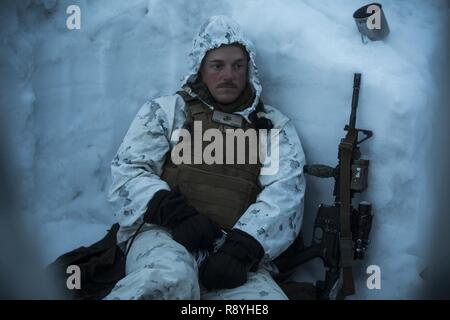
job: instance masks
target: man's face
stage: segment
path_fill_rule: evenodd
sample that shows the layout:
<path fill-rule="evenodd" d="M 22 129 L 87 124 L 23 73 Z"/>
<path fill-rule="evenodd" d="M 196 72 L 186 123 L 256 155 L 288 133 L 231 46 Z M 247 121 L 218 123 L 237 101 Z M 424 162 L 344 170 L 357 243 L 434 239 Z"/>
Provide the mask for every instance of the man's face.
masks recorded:
<path fill-rule="evenodd" d="M 244 90 L 247 82 L 247 54 L 240 47 L 233 45 L 226 45 L 213 50 L 209 51 L 204 59 L 200 72 L 203 81 L 207 86 L 214 99 L 221 104 L 229 104 L 234 102 Z"/>

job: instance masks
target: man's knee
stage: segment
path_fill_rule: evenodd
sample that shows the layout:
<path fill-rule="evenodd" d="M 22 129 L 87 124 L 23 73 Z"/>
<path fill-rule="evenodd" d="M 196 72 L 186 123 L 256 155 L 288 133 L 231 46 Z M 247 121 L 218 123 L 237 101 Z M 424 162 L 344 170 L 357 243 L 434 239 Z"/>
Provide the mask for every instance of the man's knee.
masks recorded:
<path fill-rule="evenodd" d="M 187 264 L 192 264 L 192 259 L 188 251 L 182 246 L 173 240 L 169 232 L 163 228 L 155 226 L 152 226 L 150 229 L 140 233 L 132 244 L 127 259 L 127 274 L 144 268 L 156 268 L 159 266 L 163 268 L 169 267 L 176 261 L 183 261 Z"/>
<path fill-rule="evenodd" d="M 173 240 L 169 233 L 159 228 L 153 228 L 141 235 L 136 244 L 135 250 L 131 249 L 129 257 L 127 259 L 127 271 L 136 275 L 141 281 L 140 289 L 143 299 L 199 299 L 199 293 L 198 274 L 196 262 L 190 253 L 181 245 Z"/>

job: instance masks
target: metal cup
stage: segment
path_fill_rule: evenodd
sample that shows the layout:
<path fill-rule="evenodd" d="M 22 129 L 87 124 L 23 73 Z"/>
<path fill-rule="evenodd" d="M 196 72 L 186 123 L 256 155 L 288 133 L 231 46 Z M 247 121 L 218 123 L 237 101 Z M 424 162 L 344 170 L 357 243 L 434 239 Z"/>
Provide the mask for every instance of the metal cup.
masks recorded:
<path fill-rule="evenodd" d="M 354 12 L 353 17 L 356 23 L 358 29 L 361 34 L 361 38 L 363 43 L 367 43 L 366 37 L 367 38 L 373 41 L 377 41 L 383 39 L 389 34 L 390 30 L 385 16 L 381 4 L 377 3 L 371 3 L 360 8 Z"/>

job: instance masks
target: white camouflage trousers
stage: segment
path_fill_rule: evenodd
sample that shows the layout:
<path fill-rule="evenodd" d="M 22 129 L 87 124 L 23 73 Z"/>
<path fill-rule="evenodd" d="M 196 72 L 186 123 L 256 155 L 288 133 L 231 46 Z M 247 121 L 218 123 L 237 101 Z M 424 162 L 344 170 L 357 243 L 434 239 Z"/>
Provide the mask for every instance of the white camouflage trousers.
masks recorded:
<path fill-rule="evenodd" d="M 181 245 L 173 240 L 169 232 L 165 229 L 158 226 L 152 226 L 147 230 L 138 234 L 128 254 L 126 262 L 126 276 L 118 282 L 109 295 L 104 299 L 109 300 L 117 299 L 122 300 L 149 299 L 154 300 L 265 300 L 284 300 L 288 299 L 281 289 L 272 278 L 267 270 L 261 268 L 255 272 L 249 272 L 248 281 L 243 285 L 234 289 L 207 290 L 200 285 L 198 279 L 198 265 L 193 256 Z"/>

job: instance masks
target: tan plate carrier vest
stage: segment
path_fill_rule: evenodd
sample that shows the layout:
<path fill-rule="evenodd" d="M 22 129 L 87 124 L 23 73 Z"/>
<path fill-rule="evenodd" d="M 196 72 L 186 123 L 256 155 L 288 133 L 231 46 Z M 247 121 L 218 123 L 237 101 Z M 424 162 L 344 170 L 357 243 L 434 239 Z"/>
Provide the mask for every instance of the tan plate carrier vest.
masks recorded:
<path fill-rule="evenodd" d="M 249 146 L 248 139 L 245 139 L 246 143 L 245 148 L 246 152 L 245 159 L 245 164 L 237 164 L 236 140 L 234 144 L 235 148 L 233 164 L 226 164 L 225 157 L 225 148 L 223 164 L 207 164 L 203 162 L 199 164 L 185 164 L 175 165 L 172 161 L 170 151 L 167 155 L 161 178 L 167 182 L 172 189 L 178 186 L 182 194 L 186 196 L 190 205 L 194 207 L 201 213 L 206 215 L 226 229 L 231 229 L 250 205 L 255 202 L 257 196 L 261 190 L 258 181 L 261 165 L 258 157 L 256 164 L 249 163 L 248 158 Z M 227 125 L 213 121 L 213 111 L 199 100 L 182 91 L 177 93 L 182 96 L 187 105 L 187 118 L 183 127 L 190 132 L 192 141 L 194 140 L 193 127 L 193 121 L 202 121 L 202 135 L 208 129 L 218 129 L 222 133 L 224 149 L 226 145 L 226 129 L 237 129 Z M 242 118 L 242 129 L 245 131 L 255 127 Z M 202 155 L 204 149 L 211 142 L 202 142 Z M 191 144 L 191 159 L 193 159 L 194 143 Z M 257 110 L 263 110 L 263 104 L 259 103 Z M 259 137 L 257 133 L 257 140 L 259 144 Z"/>

